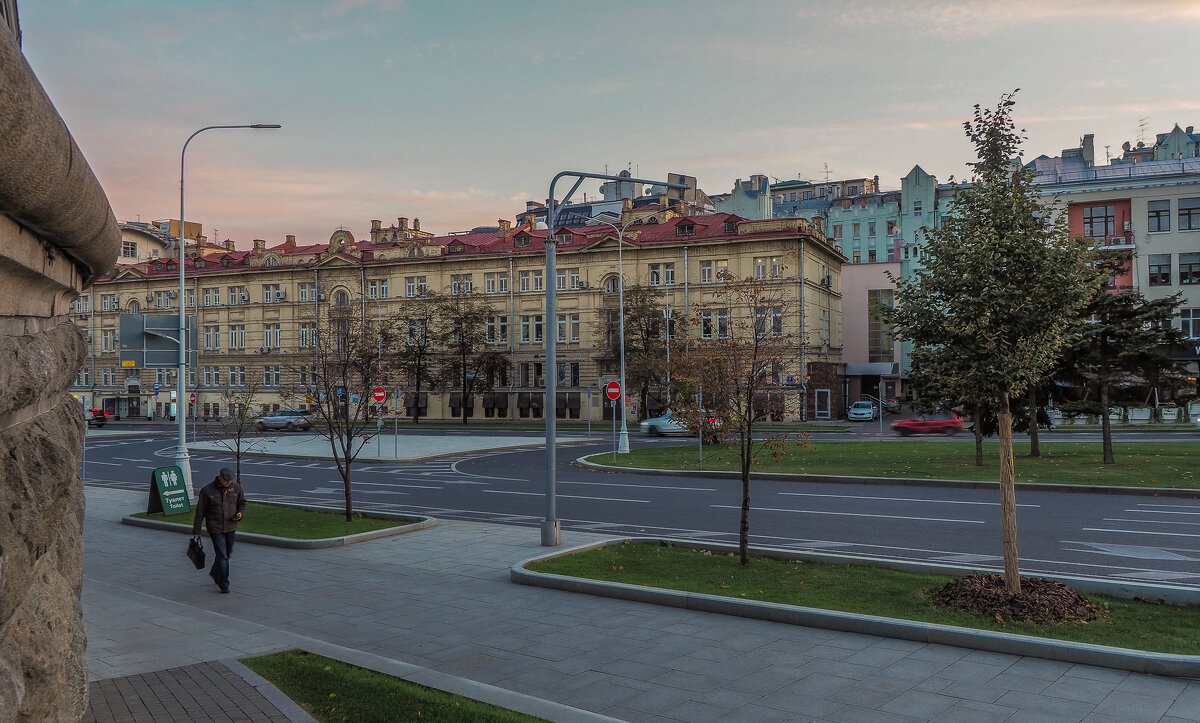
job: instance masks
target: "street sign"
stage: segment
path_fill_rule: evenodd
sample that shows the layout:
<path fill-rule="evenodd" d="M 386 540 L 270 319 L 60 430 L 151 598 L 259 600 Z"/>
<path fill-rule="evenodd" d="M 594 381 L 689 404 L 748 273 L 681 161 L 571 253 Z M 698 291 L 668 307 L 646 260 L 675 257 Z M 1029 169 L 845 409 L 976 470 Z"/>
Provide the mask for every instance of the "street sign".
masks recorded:
<path fill-rule="evenodd" d="M 386 399 L 386 392 L 384 388 L 381 387 L 377 387 L 373 389 L 372 397 L 375 402 L 383 403 Z"/>
<path fill-rule="evenodd" d="M 359 395 L 356 393 L 351 393 L 350 398 L 350 404 L 357 406 L 359 403 Z"/>
<path fill-rule="evenodd" d="M 617 381 L 611 381 L 605 388 L 605 393 L 608 398 L 615 401 L 620 398 L 622 389 L 620 383 Z"/>
<path fill-rule="evenodd" d="M 160 383 L 156 382 L 155 382 L 153 386 L 153 390 L 155 394 L 159 393 L 161 387 Z"/>
<path fill-rule="evenodd" d="M 336 388 L 336 393 L 338 397 L 342 397 L 344 394 L 344 388 L 340 386 Z"/>
<path fill-rule="evenodd" d="M 167 516 L 185 513 L 191 511 L 190 500 L 187 493 L 184 475 L 180 467 L 176 466 L 157 467 L 152 471 L 150 491 L 147 507 L 147 513 L 154 513 L 161 512 Z"/>
<path fill-rule="evenodd" d="M 194 404 L 196 401 L 196 396 L 194 392 L 190 394 L 189 402 Z"/>

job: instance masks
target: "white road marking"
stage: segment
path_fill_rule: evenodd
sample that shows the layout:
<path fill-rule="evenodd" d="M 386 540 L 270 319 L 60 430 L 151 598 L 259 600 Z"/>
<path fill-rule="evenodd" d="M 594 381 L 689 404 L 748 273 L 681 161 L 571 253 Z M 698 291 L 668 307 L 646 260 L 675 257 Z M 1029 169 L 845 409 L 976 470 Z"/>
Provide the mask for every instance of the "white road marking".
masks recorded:
<path fill-rule="evenodd" d="M 1110 518 L 1103 518 L 1103 521 L 1122 522 L 1131 522 L 1141 524 L 1177 525 L 1200 526 L 1200 521 L 1195 522 L 1147 519 Z"/>
<path fill-rule="evenodd" d="M 596 497 L 558 494 L 558 498 L 584 499 L 591 500 L 617 502 L 646 503 L 650 503 L 650 500 Z M 482 490 L 486 493 L 537 496 L 541 497 L 545 496 L 545 492 L 530 492 L 495 490 Z"/>
<path fill-rule="evenodd" d="M 569 484 L 599 486 L 632 487 L 643 489 L 684 490 L 702 492 L 717 492 L 717 488 L 697 488 L 682 486 L 673 486 L 641 484 L 619 483 L 587 482 L 566 480 L 558 479 L 559 484 Z"/>
<path fill-rule="evenodd" d="M 112 459 L 130 462 L 149 462 L 152 460 L 141 458 L 129 458 L 117 457 L 113 456 Z"/>
<path fill-rule="evenodd" d="M 241 477 L 255 477 L 290 480 L 300 480 L 300 477 L 286 476 L 274 475 L 251 473 L 242 473 Z"/>
<path fill-rule="evenodd" d="M 1193 515 L 1200 516 L 1200 511 L 1194 512 L 1187 512 L 1160 510 L 1126 509 L 1125 512 L 1134 513 L 1166 515 Z"/>
<path fill-rule="evenodd" d="M 1097 528 L 1083 528 L 1083 531 L 1091 531 L 1109 533 L 1166 536 L 1191 537 L 1200 538 L 1200 534 L 1186 533 L 1176 533 L 1134 530 L 1111 529 Z"/>
<path fill-rule="evenodd" d="M 927 503 L 994 506 L 999 506 L 1001 502 L 964 501 L 912 498 L 901 498 L 882 496 L 843 495 L 789 492 L 779 492 L 776 494 L 791 496 L 816 497 L 842 499 L 855 499 L 889 501 L 898 501 Z M 1041 505 L 1029 504 L 1017 504 L 1017 507 L 1038 508 Z"/>
<path fill-rule="evenodd" d="M 753 507 L 752 510 L 760 512 L 765 511 L 783 512 L 787 513 L 858 517 L 891 519 L 969 524 L 986 524 L 981 520 L 967 520 L 906 516 L 886 515 L 858 513 L 801 510 L 782 508 Z M 712 508 L 735 509 L 740 509 L 740 506 L 728 505 L 711 505 Z"/>
<path fill-rule="evenodd" d="M 91 465 L 95 464 L 115 466 L 126 466 L 120 464 L 111 462 L 95 461 L 87 461 L 86 464 Z"/>

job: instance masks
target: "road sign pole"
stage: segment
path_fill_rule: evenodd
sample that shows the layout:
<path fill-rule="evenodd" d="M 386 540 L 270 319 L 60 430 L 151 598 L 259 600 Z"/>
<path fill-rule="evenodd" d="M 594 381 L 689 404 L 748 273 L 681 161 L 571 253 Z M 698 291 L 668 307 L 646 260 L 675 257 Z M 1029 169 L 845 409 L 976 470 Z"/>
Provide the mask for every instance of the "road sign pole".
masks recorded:
<path fill-rule="evenodd" d="M 612 438 L 613 440 L 613 462 L 616 463 L 617 447 L 616 416 L 616 405 L 615 400 L 610 399 L 610 409 L 613 422 Z"/>

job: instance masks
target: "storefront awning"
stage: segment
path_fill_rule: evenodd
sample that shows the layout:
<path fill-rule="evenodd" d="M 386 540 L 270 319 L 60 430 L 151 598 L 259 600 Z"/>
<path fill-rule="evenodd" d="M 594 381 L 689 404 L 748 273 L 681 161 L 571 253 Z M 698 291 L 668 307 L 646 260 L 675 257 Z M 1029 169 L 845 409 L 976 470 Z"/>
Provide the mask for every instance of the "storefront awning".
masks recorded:
<path fill-rule="evenodd" d="M 846 363 L 846 376 L 895 376 L 899 374 L 899 364 L 890 362 L 881 362 L 877 363 Z"/>

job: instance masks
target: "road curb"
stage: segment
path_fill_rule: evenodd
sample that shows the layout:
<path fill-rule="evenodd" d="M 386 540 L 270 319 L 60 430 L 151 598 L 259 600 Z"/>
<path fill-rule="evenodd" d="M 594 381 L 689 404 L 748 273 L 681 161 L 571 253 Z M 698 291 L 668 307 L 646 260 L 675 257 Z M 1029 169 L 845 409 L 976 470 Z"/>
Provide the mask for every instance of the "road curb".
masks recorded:
<path fill-rule="evenodd" d="M 292 549 L 321 549 L 345 546 L 419 531 L 435 526 L 437 519 L 422 515 L 379 512 L 359 512 L 363 517 L 394 520 L 416 520 L 412 524 L 350 535 L 328 538 L 308 539 L 286 538 L 255 533 L 239 532 L 236 539 L 240 542 Z M 191 535 L 192 525 L 139 518 L 127 514 L 120 521 L 124 524 Z M 259 503 L 277 506 L 328 512 L 338 512 L 337 508 L 315 505 L 268 503 Z M 202 530 L 202 534 L 207 536 L 207 531 Z"/>
<path fill-rule="evenodd" d="M 999 482 L 923 478 L 905 478 L 850 476 L 819 474 L 768 472 L 751 472 L 751 478 L 759 480 L 794 481 L 874 485 L 921 486 L 933 485 L 965 489 L 999 489 Z M 1148 495 L 1194 499 L 1200 499 L 1200 489 L 1087 485 L 1071 485 L 1047 483 L 1018 482 L 1014 485 L 1017 490 L 1136 495 Z M 573 461 L 577 466 L 598 471 L 611 472 L 627 472 L 665 476 L 688 476 L 710 478 L 740 479 L 740 472 L 719 470 L 679 470 L 612 466 L 589 461 L 583 456 Z"/>
<path fill-rule="evenodd" d="M 736 552 L 738 546 L 658 538 L 615 538 L 533 557 L 510 567 L 510 579 L 520 584 L 776 622 L 1017 655 L 1113 668 L 1148 674 L 1189 678 L 1200 678 L 1200 655 L 1166 654 L 935 624 L 688 592 L 541 573 L 526 569 L 529 564 L 617 544 L 668 544 L 691 549 Z M 921 563 L 902 563 L 865 558 L 754 548 L 755 555 L 820 562 L 879 564 L 897 569 L 953 575 L 964 575 L 971 568 Z M 1200 601 L 1200 591 L 1169 588 L 1132 583 L 1108 583 L 1064 576 L 1042 575 L 1087 590 L 1130 598 L 1112 590 L 1118 587 L 1135 587 L 1153 598 Z M 1164 592 L 1164 596 L 1154 595 L 1152 591 Z"/>

